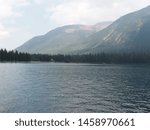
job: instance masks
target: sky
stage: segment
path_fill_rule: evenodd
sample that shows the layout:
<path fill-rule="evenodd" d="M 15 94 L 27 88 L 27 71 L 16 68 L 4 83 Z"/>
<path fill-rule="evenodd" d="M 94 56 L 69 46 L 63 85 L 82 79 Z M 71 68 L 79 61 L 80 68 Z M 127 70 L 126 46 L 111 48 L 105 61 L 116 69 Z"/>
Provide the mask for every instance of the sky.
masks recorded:
<path fill-rule="evenodd" d="M 100 22 L 109 21 L 114 21 L 120 17 L 126 14 L 143 8 L 150 5 L 150 0 L 0 0 L 0 48 L 5 48 L 9 50 L 15 49 L 17 47 L 21 45 L 30 39 L 35 36 L 42 35 L 55 28 L 66 25 L 75 24 L 80 24 L 93 25 Z"/>

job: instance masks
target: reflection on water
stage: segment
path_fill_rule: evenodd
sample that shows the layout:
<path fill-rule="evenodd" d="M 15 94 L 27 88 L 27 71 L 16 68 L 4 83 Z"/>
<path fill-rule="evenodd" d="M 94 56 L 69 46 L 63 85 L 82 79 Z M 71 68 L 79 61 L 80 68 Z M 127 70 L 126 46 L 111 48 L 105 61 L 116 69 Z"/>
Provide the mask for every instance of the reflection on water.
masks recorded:
<path fill-rule="evenodd" d="M 23 63 L 14 64 L 6 63 L 0 63 L 0 112 L 150 112 L 150 65 L 105 65 L 83 64 L 76 64 L 54 63 L 31 63 L 27 64 Z"/>

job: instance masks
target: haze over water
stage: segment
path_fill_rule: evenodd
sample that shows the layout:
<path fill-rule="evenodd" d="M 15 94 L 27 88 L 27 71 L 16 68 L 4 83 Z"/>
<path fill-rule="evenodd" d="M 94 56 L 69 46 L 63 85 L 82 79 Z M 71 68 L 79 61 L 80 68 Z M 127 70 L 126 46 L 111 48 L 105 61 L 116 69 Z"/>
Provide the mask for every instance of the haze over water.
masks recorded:
<path fill-rule="evenodd" d="M 100 65 L 96 64 L 83 64 L 61 63 L 0 63 L 0 112 L 150 112 L 150 65 L 140 64 L 142 65 L 108 65 L 104 64 Z"/>

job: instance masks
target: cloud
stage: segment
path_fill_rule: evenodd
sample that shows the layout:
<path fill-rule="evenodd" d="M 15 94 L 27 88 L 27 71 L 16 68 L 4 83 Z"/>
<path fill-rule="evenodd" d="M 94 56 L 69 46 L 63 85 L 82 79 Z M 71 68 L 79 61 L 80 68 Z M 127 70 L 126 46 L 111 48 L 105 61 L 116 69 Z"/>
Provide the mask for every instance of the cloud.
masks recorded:
<path fill-rule="evenodd" d="M 5 30 L 7 29 L 1 24 L 0 25 L 0 39 L 2 39 L 9 36 L 9 32 Z"/>
<path fill-rule="evenodd" d="M 137 0 L 113 0 L 70 0 L 62 0 L 62 2 L 58 3 L 59 4 L 53 6 L 50 4 L 48 9 L 47 14 L 49 14 L 49 19 L 51 23 L 56 25 L 59 26 L 67 24 L 94 24 L 98 22 L 105 21 L 113 21 L 123 15 L 133 11 L 137 10 L 146 6 L 150 4 L 150 1 L 148 0 L 141 0 L 143 1 Z"/>
<path fill-rule="evenodd" d="M 80 4 L 76 3 L 65 3 L 52 8 L 51 8 L 50 12 L 52 13 L 50 17 L 50 20 L 55 23 L 58 24 L 66 24 L 71 23 L 69 24 L 79 23 L 83 23 L 83 18 L 84 20 L 90 11 L 89 3 L 80 2 Z"/>
<path fill-rule="evenodd" d="M 6 27 L 2 24 L 0 22 L 0 39 L 4 39 L 10 37 L 12 33 L 13 35 L 18 29 L 15 27 Z"/>
<path fill-rule="evenodd" d="M 42 0 L 34 0 L 35 3 L 39 5 L 43 4 L 44 1 Z"/>
<path fill-rule="evenodd" d="M 6 0 L 0 0 L 0 19 L 8 17 L 12 15 L 13 14 L 12 9 L 11 3 Z"/>
<path fill-rule="evenodd" d="M 0 19 L 5 18 L 7 18 L 11 16 L 18 16 L 19 12 L 17 10 L 16 12 L 16 7 L 20 7 L 24 6 L 29 5 L 29 1 L 25 0 L 0 0 Z"/>
<path fill-rule="evenodd" d="M 6 21 L 15 22 L 15 18 L 18 17 L 22 16 L 20 11 L 18 10 L 17 9 L 21 7 L 29 5 L 29 0 L 28 1 L 26 0 L 0 0 L 0 21 L 1 19 L 0 26 L 0 39 L 2 39 L 7 38 L 10 34 L 10 33 L 14 32 L 15 29 L 16 31 L 15 27 L 8 27 L 2 22 Z"/>
<path fill-rule="evenodd" d="M 20 6 L 18 7 L 22 6 L 26 6 L 31 4 L 31 0 L 11 0 L 13 5 L 16 6 Z"/>

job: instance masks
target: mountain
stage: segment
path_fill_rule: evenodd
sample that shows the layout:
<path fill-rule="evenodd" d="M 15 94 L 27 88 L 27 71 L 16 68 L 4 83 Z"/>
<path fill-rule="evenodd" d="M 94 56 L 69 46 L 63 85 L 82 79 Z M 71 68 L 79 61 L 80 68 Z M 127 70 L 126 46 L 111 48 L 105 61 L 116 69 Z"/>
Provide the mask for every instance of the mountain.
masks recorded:
<path fill-rule="evenodd" d="M 21 46 L 16 49 L 17 50 L 20 52 L 36 53 L 47 54 L 54 54 L 61 53 L 65 54 L 67 53 L 71 53 L 77 50 L 81 50 L 85 43 L 84 42 L 85 39 L 91 35 L 105 28 L 112 23 L 110 22 L 103 22 L 95 25 L 87 26 L 89 25 L 69 25 L 57 28 L 51 31 L 44 35 L 35 37 L 31 39 L 25 43 Z"/>
<path fill-rule="evenodd" d="M 79 53 L 99 53 L 104 52 L 108 53 L 115 52 L 136 53 L 149 53 L 150 51 L 150 6 L 147 7 L 143 9 L 126 15 L 120 18 L 111 24 L 111 25 L 104 29 L 95 33 L 87 38 L 84 42 L 86 43 L 82 50 L 76 51 Z"/>
<path fill-rule="evenodd" d="M 142 9 L 135 12 L 130 13 L 121 17 L 111 24 L 110 22 L 99 23 L 91 26 L 83 25 L 70 25 L 61 27 L 53 30 L 42 36 L 35 37 L 28 41 L 17 49 L 18 51 L 25 52 L 33 53 L 52 54 L 65 54 L 72 53 L 76 54 L 97 53 L 103 53 L 101 52 L 110 53 L 116 52 L 119 53 L 149 53 L 150 51 L 150 6 L 147 7 Z"/>

